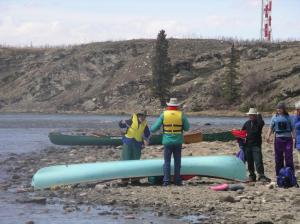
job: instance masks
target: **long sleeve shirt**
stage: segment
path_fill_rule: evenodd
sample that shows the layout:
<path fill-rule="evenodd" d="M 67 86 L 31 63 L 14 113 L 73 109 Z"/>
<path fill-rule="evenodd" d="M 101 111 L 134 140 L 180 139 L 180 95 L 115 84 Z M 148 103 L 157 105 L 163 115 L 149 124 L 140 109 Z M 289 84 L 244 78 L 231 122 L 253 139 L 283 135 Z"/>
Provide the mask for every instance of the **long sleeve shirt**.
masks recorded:
<path fill-rule="evenodd" d="M 183 134 L 168 134 L 164 133 L 163 135 L 162 144 L 165 145 L 173 145 L 182 144 L 183 142 Z M 153 133 L 159 130 L 163 124 L 164 119 L 164 115 L 163 112 L 151 127 L 150 130 Z M 186 116 L 185 117 L 184 113 L 182 117 L 183 131 L 188 131 L 190 127 L 190 125 Z"/>
<path fill-rule="evenodd" d="M 246 141 L 246 146 L 261 146 L 262 142 L 262 130 L 265 123 L 260 114 L 258 115 L 256 120 L 250 120 L 246 121 L 242 128 L 242 130 L 246 130 L 247 134 Z"/>

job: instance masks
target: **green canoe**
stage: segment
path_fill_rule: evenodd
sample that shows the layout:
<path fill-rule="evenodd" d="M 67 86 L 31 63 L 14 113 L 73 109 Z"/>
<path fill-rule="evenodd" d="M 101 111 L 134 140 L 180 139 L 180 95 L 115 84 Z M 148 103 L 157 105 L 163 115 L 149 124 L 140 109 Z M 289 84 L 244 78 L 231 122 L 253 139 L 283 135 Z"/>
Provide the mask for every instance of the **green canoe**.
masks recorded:
<path fill-rule="evenodd" d="M 225 131 L 223 132 L 211 133 L 203 134 L 203 141 L 210 141 L 208 142 L 215 141 L 221 141 L 225 142 L 235 140 L 235 137 L 232 135 L 231 131 Z"/>
<path fill-rule="evenodd" d="M 49 133 L 49 138 L 52 143 L 58 145 L 108 145 L 117 146 L 122 145 L 122 136 L 102 136 L 80 135 L 75 135 L 63 134 L 59 132 L 53 132 Z M 203 134 L 203 141 L 229 141 L 234 140 L 234 138 L 229 130 L 226 132 L 213 133 L 207 134 Z M 150 144 L 153 145 L 161 145 L 162 140 L 162 136 L 160 135 L 153 135 L 151 138 Z"/>
<path fill-rule="evenodd" d="M 81 135 L 70 135 L 64 134 L 57 132 L 53 132 L 49 133 L 49 138 L 52 143 L 58 145 L 106 145 L 117 146 L 122 145 L 122 136 L 101 136 Z M 150 144 L 153 145 L 161 145 L 162 140 L 162 136 L 160 135 L 154 135 L 151 137 Z"/>
<path fill-rule="evenodd" d="M 39 170 L 37 172 L 32 179 L 32 186 L 36 189 L 48 188 L 54 186 L 91 182 L 110 180 L 122 178 L 157 176 L 163 176 L 163 159 L 149 159 L 147 160 L 139 160 L 119 161 L 88 163 L 81 164 L 61 165 L 46 167 Z M 205 156 L 201 157 L 183 157 L 181 163 L 181 175 L 192 175 L 212 177 L 241 181 L 245 181 L 246 177 L 246 171 L 244 163 L 241 160 L 234 156 Z M 171 169 L 173 173 L 173 160 Z"/>

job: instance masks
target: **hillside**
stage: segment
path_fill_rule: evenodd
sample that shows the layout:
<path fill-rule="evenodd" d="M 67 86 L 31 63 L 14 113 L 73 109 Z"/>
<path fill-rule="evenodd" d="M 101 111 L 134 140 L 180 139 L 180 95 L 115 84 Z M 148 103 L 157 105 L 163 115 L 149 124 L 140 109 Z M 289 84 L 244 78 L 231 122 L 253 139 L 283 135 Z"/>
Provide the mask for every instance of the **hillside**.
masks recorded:
<path fill-rule="evenodd" d="M 150 87 L 151 81 L 151 58 L 154 46 L 156 40 L 131 40 L 129 41 L 93 43 L 84 45 L 58 48 L 20 48 L 4 47 L 0 48 L 0 112 L 7 112 L 15 111 L 22 112 L 76 112 L 91 111 L 99 113 L 110 113 L 131 112 L 136 109 L 145 107 L 152 112 L 160 110 L 158 100 L 151 97 Z M 179 98 L 183 103 L 184 111 L 195 112 L 209 110 L 242 110 L 255 103 L 260 110 L 269 111 L 278 101 L 283 100 L 292 105 L 296 100 L 300 100 L 300 42 L 285 42 L 270 44 L 262 44 L 251 42 L 238 43 L 237 48 L 241 55 L 238 69 L 241 94 L 241 100 L 235 104 L 225 103 L 220 92 L 220 86 L 228 63 L 231 45 L 230 41 L 197 39 L 169 39 L 170 46 L 169 53 L 173 68 L 172 95 Z"/>

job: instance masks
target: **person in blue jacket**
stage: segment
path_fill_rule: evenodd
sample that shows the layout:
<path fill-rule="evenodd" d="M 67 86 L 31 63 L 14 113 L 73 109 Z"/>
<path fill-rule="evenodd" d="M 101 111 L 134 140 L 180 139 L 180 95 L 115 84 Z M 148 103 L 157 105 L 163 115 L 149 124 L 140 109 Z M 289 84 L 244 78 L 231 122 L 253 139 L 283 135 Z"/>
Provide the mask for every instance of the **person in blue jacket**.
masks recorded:
<path fill-rule="evenodd" d="M 170 183 L 170 166 L 172 153 L 174 158 L 174 179 L 175 185 L 182 186 L 182 181 L 180 176 L 181 158 L 181 153 L 183 141 L 183 131 L 188 131 L 190 126 L 188 120 L 181 110 L 180 112 L 179 105 L 181 105 L 177 102 L 177 98 L 171 98 L 169 103 L 167 103 L 167 107 L 165 111 L 161 114 L 154 124 L 151 126 L 150 131 L 155 132 L 159 130 L 162 125 L 163 127 L 163 136 L 162 143 L 164 146 L 164 162 L 163 171 L 164 175 L 163 182 L 163 186 L 168 186 Z"/>
<path fill-rule="evenodd" d="M 298 162 L 300 165 L 300 101 L 296 102 L 295 105 L 296 113 L 293 120 L 293 124 L 295 132 L 295 147 L 297 151 Z"/>
<path fill-rule="evenodd" d="M 286 167 L 291 167 L 294 172 L 293 153 L 293 144 L 294 130 L 291 117 L 287 111 L 285 103 L 281 102 L 277 104 L 277 113 L 272 118 L 270 127 L 268 131 L 267 138 L 267 142 L 270 143 L 270 137 L 272 133 L 275 133 L 274 149 L 275 153 L 275 164 L 276 176 L 278 176 L 281 168 Z"/>

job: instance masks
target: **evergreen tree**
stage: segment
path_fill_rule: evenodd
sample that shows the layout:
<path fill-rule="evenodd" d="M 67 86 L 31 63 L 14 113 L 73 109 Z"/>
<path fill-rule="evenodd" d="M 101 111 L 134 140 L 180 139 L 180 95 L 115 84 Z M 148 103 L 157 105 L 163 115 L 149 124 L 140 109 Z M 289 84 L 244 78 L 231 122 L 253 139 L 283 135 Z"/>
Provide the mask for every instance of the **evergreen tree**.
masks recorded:
<path fill-rule="evenodd" d="M 168 56 L 168 46 L 169 46 L 167 38 L 166 40 L 166 35 L 164 30 L 161 30 L 158 35 L 157 37 L 155 49 L 154 54 L 152 60 L 152 92 L 154 97 L 158 97 L 161 103 L 161 106 L 164 106 L 170 95 L 170 89 L 172 77 L 171 72 L 171 62 L 169 57 Z"/>
<path fill-rule="evenodd" d="M 238 67 L 239 57 L 239 53 L 236 49 L 234 45 L 235 44 L 232 44 L 230 56 L 230 61 L 228 65 L 227 66 L 227 71 L 225 75 L 222 90 L 224 99 L 228 102 L 230 103 L 234 103 L 238 100 L 239 96 L 239 87 L 237 83 L 238 73 L 237 71 Z"/>

